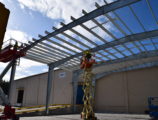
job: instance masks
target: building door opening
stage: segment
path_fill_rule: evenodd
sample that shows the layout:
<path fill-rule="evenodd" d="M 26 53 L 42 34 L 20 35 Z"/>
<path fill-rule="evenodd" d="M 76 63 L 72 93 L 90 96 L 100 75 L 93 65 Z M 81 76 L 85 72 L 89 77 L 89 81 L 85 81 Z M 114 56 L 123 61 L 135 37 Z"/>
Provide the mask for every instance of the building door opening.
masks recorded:
<path fill-rule="evenodd" d="M 82 85 L 78 85 L 77 94 L 76 104 L 83 104 L 83 97 L 84 93 L 82 87 L 84 86 Z"/>
<path fill-rule="evenodd" d="M 24 90 L 18 90 L 18 94 L 17 101 L 18 104 L 22 104 L 23 100 L 23 98 Z"/>

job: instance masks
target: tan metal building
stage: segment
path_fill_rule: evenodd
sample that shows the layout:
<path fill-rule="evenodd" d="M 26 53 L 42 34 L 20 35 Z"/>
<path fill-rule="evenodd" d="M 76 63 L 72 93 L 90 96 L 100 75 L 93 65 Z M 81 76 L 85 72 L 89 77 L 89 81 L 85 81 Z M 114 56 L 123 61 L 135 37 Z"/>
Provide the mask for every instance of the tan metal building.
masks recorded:
<path fill-rule="evenodd" d="M 95 107 L 96 111 L 101 112 L 121 112 L 140 113 L 144 113 L 145 110 L 147 110 L 147 98 L 150 96 L 158 96 L 158 88 L 157 86 L 158 82 L 157 77 L 158 79 L 158 67 L 150 67 L 152 68 L 147 68 L 123 72 L 113 73 L 96 80 L 95 99 Z M 23 106 L 45 105 L 46 96 L 47 74 L 48 73 L 43 73 L 41 74 L 40 74 L 24 78 L 14 81 L 12 86 L 11 103 L 15 105 L 22 103 Z M 55 70 L 54 75 L 51 92 L 50 104 L 73 104 L 73 91 L 72 76 L 72 72 L 64 70 L 58 69 L 60 70 Z M 23 95 L 23 98 L 19 98 L 19 97 Z"/>

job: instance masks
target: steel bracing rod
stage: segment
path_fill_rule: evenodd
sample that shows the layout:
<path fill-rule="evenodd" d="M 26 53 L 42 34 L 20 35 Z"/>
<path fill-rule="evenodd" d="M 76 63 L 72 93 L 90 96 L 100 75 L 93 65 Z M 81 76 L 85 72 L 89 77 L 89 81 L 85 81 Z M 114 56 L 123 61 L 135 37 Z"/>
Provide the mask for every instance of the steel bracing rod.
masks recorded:
<path fill-rule="evenodd" d="M 118 20 L 122 23 L 131 34 L 134 34 L 131 30 L 126 24 L 115 11 L 111 11 L 111 13 L 113 13 Z M 137 46 L 137 44 L 135 42 L 131 42 L 137 47 L 138 50 L 142 52 L 144 52 L 138 47 Z M 105 4 L 109 4 L 108 3 L 104 0 Z M 126 33 L 125 36 L 127 36 Z M 140 44 L 142 44 L 141 42 Z"/>
<path fill-rule="evenodd" d="M 100 40 L 105 43 L 107 43 L 107 41 L 105 41 L 105 39 L 101 37 L 90 29 L 83 24 L 80 25 L 80 26 L 87 30 L 89 32 Z M 118 51 L 118 53 L 122 52 L 118 49 L 114 49 L 117 51 Z M 73 17 L 70 18 L 73 20 L 75 20 L 75 18 Z M 113 54 L 111 55 L 115 57 L 117 57 L 113 55 Z M 105 52 L 107 52 L 106 49 Z M 124 56 L 124 55 L 123 54 L 123 56 Z"/>
<path fill-rule="evenodd" d="M 39 48 L 49 51 L 49 52 L 53 53 L 59 57 L 68 57 L 69 55 L 65 54 L 62 53 L 61 51 L 57 51 L 58 49 L 57 48 L 54 49 L 54 47 L 51 47 L 51 46 L 47 46 L 48 44 L 45 44 L 45 43 L 43 44 L 43 43 L 39 43 L 37 46 L 37 47 L 39 47 Z M 35 48 L 36 48 L 36 45 Z M 71 55 L 71 54 L 70 54 Z"/>
<path fill-rule="evenodd" d="M 46 57 L 46 58 L 50 58 L 56 60 L 63 59 L 55 56 L 55 54 L 53 57 L 53 55 L 42 52 L 36 49 L 29 49 L 31 50 L 27 51 L 28 53 L 31 52 L 36 54 L 36 53 Z"/>
<path fill-rule="evenodd" d="M 40 62 L 42 59 L 43 62 L 50 63 L 50 61 L 49 60 L 39 56 L 37 56 L 33 54 L 26 54 L 27 57 L 35 58 L 39 60 Z"/>
<path fill-rule="evenodd" d="M 75 51 L 71 49 L 70 50 L 69 48 L 62 45 L 56 42 L 49 39 L 46 40 L 48 41 L 61 47 L 65 47 L 63 48 L 67 50 L 68 48 L 69 50 L 70 51 L 72 52 L 79 53 Z M 39 37 L 42 37 L 40 34 Z M 101 58 L 100 57 L 100 59 L 101 59 Z"/>
<path fill-rule="evenodd" d="M 80 26 L 89 32 L 93 35 L 100 40 L 105 43 L 108 43 L 104 40 L 105 39 L 101 37 L 90 29 L 86 26 L 84 24 L 80 24 Z M 74 20 L 75 20 L 75 18 L 71 16 L 71 19 Z M 97 46 L 96 42 L 95 45 L 96 46 Z M 113 55 L 112 55 L 112 56 L 116 57 Z M 105 52 L 107 52 L 106 50 Z"/>
<path fill-rule="evenodd" d="M 112 24 L 125 36 L 127 36 L 126 32 L 112 19 L 110 15 L 106 14 L 104 14 L 105 18 L 106 16 Z M 125 48 L 132 54 L 134 54 L 134 52 L 126 46 L 124 45 Z M 98 8 L 101 6 L 97 3 L 95 3 L 95 6 Z"/>
<path fill-rule="evenodd" d="M 75 70 L 80 69 L 79 65 L 75 65 L 77 66 L 74 66 L 68 69 Z"/>
<path fill-rule="evenodd" d="M 30 61 L 30 59 L 34 61 L 39 62 L 43 64 L 48 64 L 48 62 L 40 60 L 38 60 L 38 59 L 31 56 L 31 58 L 29 55 L 24 57 L 25 59 L 29 59 Z"/>
<path fill-rule="evenodd" d="M 147 0 L 146 0 L 147 4 L 152 15 L 157 24 L 158 24 L 158 20 L 157 20 L 152 8 L 149 1 Z"/>
<path fill-rule="evenodd" d="M 140 26 L 141 26 L 145 33 L 147 31 L 142 23 L 134 11 L 132 7 L 133 6 L 128 6 L 134 16 L 138 22 Z M 151 41 L 155 49 L 157 49 L 157 48 L 153 42 L 154 41 L 150 38 Z M 144 47 L 145 47 L 145 46 L 144 45 Z M 146 48 L 146 50 L 147 50 L 147 49 Z"/>
<path fill-rule="evenodd" d="M 45 64 L 46 64 L 50 63 L 43 60 L 39 60 L 39 58 L 35 58 L 34 56 L 28 55 L 23 57 L 26 59 L 29 59 L 30 61 L 30 59 L 34 61 L 39 62 Z"/>
<path fill-rule="evenodd" d="M 89 46 L 76 39 L 69 35 L 63 32 L 64 33 L 60 33 L 62 34 L 70 39 L 72 39 L 74 41 L 87 48 L 91 48 Z M 84 39 L 87 41 L 91 44 L 95 46 L 97 46 L 97 44 L 91 40 L 89 39 Z M 65 26 L 65 24 L 63 22 L 61 25 Z M 56 27 L 52 27 L 54 28 Z M 53 29 L 55 30 L 57 29 Z M 70 31 L 71 31 L 71 30 L 70 29 Z M 78 35 L 78 34 L 77 33 L 77 35 Z"/>
<path fill-rule="evenodd" d="M 56 36 L 54 36 L 54 38 L 59 40 L 65 43 L 66 43 L 71 46 L 75 48 L 76 49 L 81 50 L 79 51 L 84 51 L 84 49 L 82 49 L 82 48 L 75 45 L 69 42 L 68 42 L 60 37 Z M 77 40 L 74 40 L 76 39 L 72 37 L 65 33 L 60 33 L 63 35 L 74 41 L 79 43 L 80 45 L 81 42 Z M 54 30 L 58 29 L 54 27 L 53 27 Z M 45 33 L 50 34 L 48 32 Z M 84 44 L 83 43 L 83 45 L 84 45 Z M 98 59 L 99 59 L 99 58 L 98 57 Z M 101 58 L 101 60 L 102 60 L 102 59 Z"/>
<path fill-rule="evenodd" d="M 94 48 L 90 49 L 91 52 L 95 52 L 101 50 L 112 47 L 122 44 L 124 44 L 128 42 L 134 41 L 138 41 L 144 39 L 152 37 L 157 37 L 158 35 L 158 30 L 154 30 L 152 31 L 151 31 L 140 33 L 135 34 L 124 37 L 111 42 L 105 43 L 107 44 L 100 45 Z M 62 63 L 67 61 L 73 58 L 81 56 L 83 53 L 78 53 L 76 54 L 71 56 L 64 59 L 60 60 L 56 62 L 55 61 L 56 66 L 57 65 L 63 64 Z M 54 63 L 50 63 L 49 65 L 54 64 Z"/>
<path fill-rule="evenodd" d="M 114 2 L 110 4 L 106 5 L 103 6 L 98 9 L 94 10 L 88 14 L 83 16 L 76 20 L 57 30 L 47 35 L 35 42 L 31 44 L 22 50 L 26 51 L 33 47 L 39 43 L 51 37 L 63 32 L 72 28 L 85 22 L 87 22 L 87 21 L 97 17 L 104 14 L 115 10 L 123 7 L 134 3 L 139 1 L 141 0 L 121 0 Z"/>
<path fill-rule="evenodd" d="M 94 43 L 94 45 L 96 46 L 96 43 L 93 42 L 88 38 L 75 30 L 73 28 L 71 29 L 70 30 L 73 33 L 86 40 L 87 41 L 92 44 Z M 115 58 L 118 58 L 118 57 L 112 54 L 108 51 L 107 50 L 103 50 L 109 54 L 115 57 Z M 65 24 L 62 21 L 61 24 L 62 26 L 65 26 Z M 92 48 L 87 45 L 85 47 L 86 47 L 90 49 Z M 106 56 L 108 59 L 111 59 L 111 58 L 109 58 L 108 56 Z M 87 28 L 88 29 L 88 28 Z M 91 43 L 92 42 L 92 43 Z M 98 52 L 99 53 L 99 52 Z"/>
<path fill-rule="evenodd" d="M 69 57 L 67 56 L 72 55 L 68 53 L 68 55 L 65 51 L 63 52 L 62 52 L 58 49 L 46 43 L 40 42 L 42 43 L 40 43 L 36 46 L 30 49 L 36 48 L 35 49 L 37 48 L 40 49 L 44 50 L 43 49 L 50 52 L 51 53 L 56 55 L 54 56 L 62 57 L 60 56 L 65 57 Z M 34 39 L 33 39 L 33 41 L 38 41 Z"/>
<path fill-rule="evenodd" d="M 151 50 L 153 51 L 144 52 L 137 54 L 125 57 L 126 58 L 122 58 L 114 60 L 103 62 L 99 63 L 96 65 L 94 66 L 97 67 L 105 65 L 113 64 L 122 62 L 134 60 L 138 60 L 143 58 L 154 57 L 158 56 L 158 50 Z"/>
<path fill-rule="evenodd" d="M 66 67 L 70 69 L 74 66 L 81 64 L 80 63 L 79 59 L 75 61 L 69 60 L 71 61 L 65 62 L 65 63 L 60 65 L 59 67 Z"/>
<path fill-rule="evenodd" d="M 57 60 L 65 58 L 65 57 L 62 56 L 60 57 L 57 55 L 50 52 L 39 49 L 39 51 L 37 48 L 33 48 L 28 51 L 29 52 L 34 52 L 47 57 L 49 58 L 49 57 L 54 59 Z"/>
<path fill-rule="evenodd" d="M 47 47 L 55 49 L 61 52 L 62 53 L 63 53 L 67 54 L 71 56 L 72 54 L 69 53 L 64 51 L 65 50 L 61 50 L 54 47 L 48 44 L 41 42 L 43 43 L 40 43 L 36 46 L 40 46 L 38 45 L 41 44 L 47 46 Z M 35 39 L 34 40 L 35 42 Z M 101 58 L 100 57 L 100 59 L 101 59 Z"/>
<path fill-rule="evenodd" d="M 94 19 L 90 20 L 94 23 L 106 33 L 112 38 L 114 39 L 112 40 L 114 40 L 118 39 L 110 32 L 97 21 L 97 20 Z M 127 55 L 123 53 L 118 49 L 114 47 L 113 49 L 114 49 L 119 52 L 119 53 L 125 57 Z M 84 10 L 82 10 L 83 15 L 84 14 L 86 14 L 88 13 Z M 109 42 L 103 38 L 105 40 L 103 41 L 104 43 Z"/>
<path fill-rule="evenodd" d="M 130 29 L 125 23 L 119 16 L 115 11 L 111 11 L 120 22 L 126 27 L 131 34 L 133 34 L 133 33 Z M 134 42 L 132 42 L 137 48 L 138 50 L 142 52 L 142 50 L 138 47 L 136 46 L 138 45 Z M 127 36 L 126 32 L 121 32 L 126 36 Z M 109 4 L 108 3 L 104 0 L 105 4 Z M 139 42 L 143 47 L 145 49 L 141 42 Z M 106 13 L 106 15 L 107 15 L 107 14 Z M 113 24 L 114 24 L 114 23 L 113 22 Z M 118 27 L 118 29 L 119 29 L 119 28 Z"/>
<path fill-rule="evenodd" d="M 88 48 L 91 48 L 91 47 L 89 47 L 88 45 L 86 45 L 78 40 L 63 32 L 63 33 L 61 33 L 64 36 L 72 40 L 71 40 L 76 42 L 83 46 L 87 48 L 87 46 L 88 46 Z M 79 48 L 79 50 L 81 50 L 83 52 L 83 51 L 86 51 L 84 49 L 80 47 L 80 48 L 78 46 L 76 47 L 74 46 L 76 48 L 78 49 Z M 105 55 L 102 55 L 102 54 L 98 53 L 99 55 L 101 55 L 101 56 L 106 57 Z M 98 59 L 103 60 L 102 58 L 99 58 L 97 57 Z M 55 27 L 53 27 L 54 30 L 56 30 L 56 28 Z M 59 36 L 58 39 L 62 39 Z M 71 43 L 68 43 L 70 45 Z M 93 43 L 93 42 L 92 42 Z M 93 44 L 94 45 L 94 44 Z"/>
<path fill-rule="evenodd" d="M 143 44 L 146 45 L 152 45 L 152 43 L 146 43 L 148 44 Z M 133 47 L 129 48 L 131 49 L 136 48 L 134 45 Z M 127 50 L 122 50 L 122 52 L 126 51 Z M 118 53 L 116 52 L 112 53 L 114 54 Z M 140 46 L 141 48 L 141 45 L 137 45 Z M 157 43 L 157 45 L 158 45 L 158 44 Z"/>
<path fill-rule="evenodd" d="M 133 65 L 126 67 L 113 70 L 106 72 L 100 73 L 95 75 L 95 79 L 99 79 L 106 76 L 107 75 L 117 72 L 123 72 L 133 70 L 144 68 L 155 67 L 153 66 L 158 66 L 158 62 L 148 62 L 141 64 Z"/>
<path fill-rule="evenodd" d="M 77 60 L 71 59 L 71 60 L 66 62 L 62 64 L 64 66 L 73 64 L 74 65 L 79 64 L 80 63 L 79 59 Z"/>
<path fill-rule="evenodd" d="M 56 55 L 57 55 L 62 58 L 62 59 L 68 57 L 67 55 L 64 54 L 62 54 L 62 51 L 63 53 L 67 53 L 67 52 L 63 51 L 63 50 L 58 50 L 58 49 L 55 49 L 59 51 L 54 51 L 52 49 L 50 49 L 52 47 L 48 44 L 43 43 L 44 45 L 47 45 L 47 47 L 43 47 L 42 45 L 39 45 L 42 44 L 42 43 L 38 44 L 35 48 L 39 46 L 41 48 L 51 51 L 52 53 L 56 53 Z M 72 55 L 68 53 L 69 55 Z M 50 47 L 49 49 L 48 47 Z M 73 60 L 74 62 L 75 60 Z M 50 63 L 50 61 L 48 63 Z M 31 49 L 32 50 L 33 48 Z M 59 52 L 60 51 L 60 52 Z"/>
<path fill-rule="evenodd" d="M 120 21 L 128 30 L 131 34 L 134 34 L 131 30 L 125 23 L 119 16 L 116 12 L 112 11 L 111 12 L 117 17 L 118 21 L 119 19 Z M 134 41 L 133 43 L 137 48 L 137 50 L 138 48 L 140 52 L 141 51 L 142 52 L 141 48 L 137 47 L 137 45 Z M 142 43 L 140 42 L 139 42 L 142 46 L 144 49 L 145 51 L 146 49 Z M 109 4 L 105 1 L 104 0 L 105 4 Z"/>
<path fill-rule="evenodd" d="M 88 38 L 84 36 L 75 30 L 74 29 L 70 29 L 71 32 L 86 40 L 88 42 L 94 45 L 95 47 L 96 45 L 96 43 L 92 41 Z M 80 44 L 86 48 L 91 49 L 89 48 L 92 48 L 87 45 L 74 38 L 67 34 L 63 32 L 62 34 L 72 40 Z M 105 56 L 105 55 L 98 52 L 97 53 L 105 57 L 105 58 L 112 59 L 110 58 L 107 56 Z M 65 24 L 61 22 L 61 25 L 64 26 Z"/>
<path fill-rule="evenodd" d="M 68 65 L 63 65 L 59 66 L 59 67 L 72 69 L 74 65 L 75 66 L 80 64 L 66 64 Z"/>
<path fill-rule="evenodd" d="M 75 66 L 79 66 L 80 62 L 79 60 L 77 64 L 77 62 L 73 63 L 73 64 L 69 62 L 68 64 L 62 64 L 57 67 L 69 69 L 70 72 L 74 67 Z M 67 62 L 66 61 L 66 63 L 67 63 Z"/>
<path fill-rule="evenodd" d="M 78 47 L 78 46 L 71 43 L 65 40 L 58 36 L 52 36 L 55 38 L 65 43 L 78 49 L 81 50 L 83 50 L 79 48 L 81 47 Z M 72 40 L 73 41 L 74 41 L 79 44 L 85 47 L 85 43 L 84 45 L 83 43 L 79 41 L 67 34 L 63 32 L 64 33 L 59 33 L 62 35 Z M 57 28 L 53 27 L 53 30 L 57 30 Z M 47 34 L 49 34 L 48 31 Z"/>
<path fill-rule="evenodd" d="M 134 46 L 129 49 L 132 49 L 137 48 Z M 127 51 L 125 48 L 124 50 L 120 50 L 123 52 Z M 113 54 L 117 54 L 119 52 L 113 52 Z M 152 43 L 148 44 L 143 44 L 146 45 L 152 45 Z M 137 45 L 140 46 L 142 45 Z"/>
<path fill-rule="evenodd" d="M 71 55 L 69 56 L 73 55 L 63 50 L 57 48 L 46 43 L 42 42 L 38 44 L 37 46 L 40 44 L 40 45 L 44 45 L 44 46 L 53 50 L 56 50 L 56 53 L 58 50 L 58 54 L 60 51 L 60 55 L 62 53 L 68 56 Z M 33 41 L 37 41 L 39 40 L 35 40 Z"/>
<path fill-rule="evenodd" d="M 52 44 L 56 45 L 68 51 L 70 51 L 74 53 L 79 53 L 77 51 L 69 48 L 57 42 L 50 39 L 47 39 L 45 40 Z M 40 35 L 38 36 L 41 38 L 44 36 Z"/>
<path fill-rule="evenodd" d="M 36 52 L 28 51 L 27 54 L 30 55 L 30 54 L 36 56 L 43 58 L 51 62 L 53 62 L 57 60 L 50 57 L 47 57 L 43 55 L 39 54 Z"/>
<path fill-rule="evenodd" d="M 0 82 L 1 82 L 4 76 L 12 66 L 14 62 L 14 60 L 12 60 L 5 68 L 2 72 L 0 76 Z"/>
<path fill-rule="evenodd" d="M 52 56 L 48 57 L 50 58 L 46 57 L 44 56 L 46 55 L 37 54 L 37 52 L 31 52 L 33 51 L 29 52 L 28 50 L 26 58 L 35 60 L 36 61 L 41 62 L 47 64 L 52 62 L 52 60 L 57 61 L 57 60 L 52 58 Z M 75 59 L 70 60 L 74 63 L 76 63 L 78 61 L 79 63 L 79 60 Z"/>
<path fill-rule="evenodd" d="M 60 56 L 60 55 L 54 53 L 54 50 L 53 52 L 47 51 L 49 50 L 39 48 L 36 46 L 31 49 L 30 50 L 30 51 L 34 50 L 32 51 L 37 50 L 40 52 L 42 53 L 40 54 L 46 53 L 44 54 L 55 56 L 55 58 L 59 59 L 66 58 L 64 56 Z"/>

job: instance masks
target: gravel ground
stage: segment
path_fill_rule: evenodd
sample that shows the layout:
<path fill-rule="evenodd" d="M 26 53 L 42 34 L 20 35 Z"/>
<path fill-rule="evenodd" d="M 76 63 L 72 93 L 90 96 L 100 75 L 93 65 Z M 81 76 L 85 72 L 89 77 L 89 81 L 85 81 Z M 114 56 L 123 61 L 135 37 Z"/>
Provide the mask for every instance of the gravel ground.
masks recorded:
<path fill-rule="evenodd" d="M 143 115 L 127 114 L 98 114 L 100 113 L 96 114 L 97 118 L 100 120 L 150 120 L 150 117 L 147 115 Z M 20 120 L 81 120 L 80 117 L 80 115 L 61 115 L 57 116 L 46 116 L 30 117 L 21 117 Z"/>

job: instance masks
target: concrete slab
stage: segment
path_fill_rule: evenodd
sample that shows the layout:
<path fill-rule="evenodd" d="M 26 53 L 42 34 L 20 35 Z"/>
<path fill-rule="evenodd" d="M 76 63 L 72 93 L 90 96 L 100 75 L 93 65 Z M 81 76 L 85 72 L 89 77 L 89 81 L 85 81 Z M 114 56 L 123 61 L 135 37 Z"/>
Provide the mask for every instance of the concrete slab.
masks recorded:
<path fill-rule="evenodd" d="M 148 115 L 144 115 L 128 114 L 105 114 L 97 113 L 96 115 L 99 120 L 150 120 L 150 117 Z M 67 115 L 51 116 L 46 116 L 30 117 L 21 117 L 20 120 L 81 120 L 80 117 L 79 113 L 78 115 Z"/>

